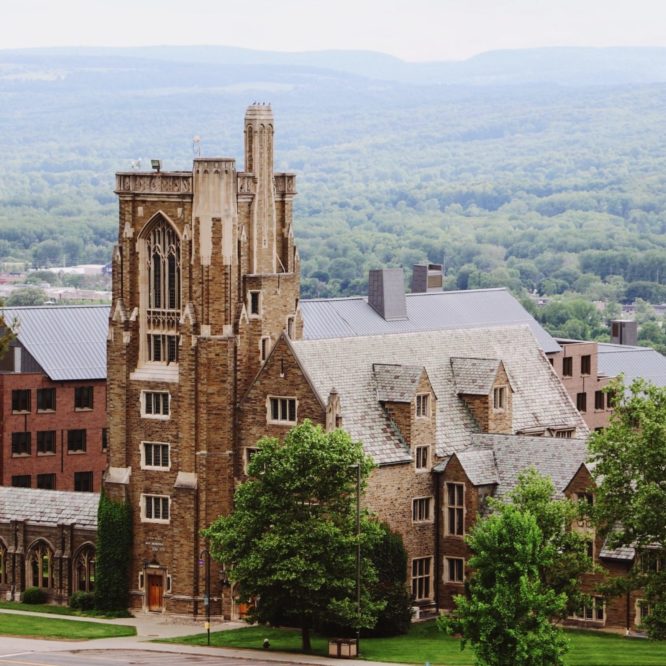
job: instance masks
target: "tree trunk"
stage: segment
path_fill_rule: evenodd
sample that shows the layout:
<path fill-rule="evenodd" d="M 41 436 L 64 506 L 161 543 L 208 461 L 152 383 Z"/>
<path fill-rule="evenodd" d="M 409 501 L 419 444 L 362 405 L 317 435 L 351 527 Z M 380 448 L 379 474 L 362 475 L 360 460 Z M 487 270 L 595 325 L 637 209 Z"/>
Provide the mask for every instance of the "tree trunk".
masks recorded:
<path fill-rule="evenodd" d="M 306 618 L 303 616 L 302 623 L 302 648 L 303 652 L 310 652 L 311 650 L 310 630 L 309 625 Z"/>

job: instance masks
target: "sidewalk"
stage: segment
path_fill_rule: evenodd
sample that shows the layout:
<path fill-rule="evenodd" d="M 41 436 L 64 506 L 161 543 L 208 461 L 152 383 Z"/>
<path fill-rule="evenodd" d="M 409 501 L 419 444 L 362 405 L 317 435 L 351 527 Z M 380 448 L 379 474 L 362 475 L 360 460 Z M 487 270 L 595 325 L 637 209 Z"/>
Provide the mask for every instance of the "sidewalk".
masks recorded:
<path fill-rule="evenodd" d="M 171 638 L 205 632 L 204 624 L 205 618 L 195 621 L 189 618 L 176 618 L 166 615 L 137 612 L 135 617 L 107 619 L 57 615 L 6 609 L 0 609 L 0 613 L 27 615 L 60 619 L 134 626 L 137 632 L 135 637 L 102 638 L 83 642 L 73 642 L 36 639 L 24 639 L 33 649 L 64 652 L 94 650 L 140 650 L 181 654 L 210 655 L 247 660 L 251 662 L 259 659 L 276 663 L 312 665 L 323 665 L 346 664 L 352 666 L 369 666 L 386 664 L 383 662 L 374 662 L 362 660 L 336 659 L 314 655 L 307 655 L 267 650 L 254 650 L 161 643 L 151 643 L 156 639 Z M 221 631 L 247 626 L 244 622 L 228 622 L 211 623 L 211 632 Z"/>

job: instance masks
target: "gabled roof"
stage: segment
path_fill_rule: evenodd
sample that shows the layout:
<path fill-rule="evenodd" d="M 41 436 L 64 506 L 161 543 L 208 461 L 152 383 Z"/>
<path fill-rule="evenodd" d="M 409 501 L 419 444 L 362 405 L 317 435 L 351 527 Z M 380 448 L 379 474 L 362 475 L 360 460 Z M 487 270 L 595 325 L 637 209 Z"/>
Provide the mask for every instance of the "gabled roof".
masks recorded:
<path fill-rule="evenodd" d="M 455 454 L 464 470 L 471 483 L 476 486 L 483 485 L 498 485 L 499 479 L 492 448 L 471 447 Z"/>
<path fill-rule="evenodd" d="M 300 300 L 300 306 L 304 322 L 304 338 L 313 340 L 340 337 L 349 337 L 411 332 L 471 328 L 505 327 L 524 324 L 529 326 L 543 351 L 547 353 L 561 351 L 557 343 L 505 288 L 453 291 L 406 294 L 407 319 L 402 320 L 386 321 L 369 305 L 366 297 Z"/>
<path fill-rule="evenodd" d="M 414 399 L 421 376 L 425 369 L 421 366 L 413 366 L 393 364 L 384 364 L 374 363 L 373 367 L 377 388 L 377 399 L 381 402 L 388 402 L 409 403 Z"/>
<path fill-rule="evenodd" d="M 611 377 L 619 376 L 620 372 L 624 374 L 625 385 L 629 385 L 635 378 L 642 378 L 651 382 L 657 386 L 666 386 L 666 357 L 652 348 L 604 343 L 598 343 L 598 368 L 599 374 Z"/>
<path fill-rule="evenodd" d="M 425 368 L 437 400 L 436 454 L 442 458 L 471 444 L 472 433 L 478 432 L 478 425 L 469 410 L 458 396 L 451 366 L 451 358 L 487 356 L 501 359 L 511 380 L 514 392 L 512 402 L 514 431 L 537 426 L 568 425 L 585 437 L 589 431 L 527 326 L 431 331 L 375 336 L 293 341 L 292 346 L 323 403 L 332 388 L 336 388 L 339 394 L 343 428 L 362 443 L 378 465 L 411 461 L 411 453 L 396 435 L 377 397 L 377 386 L 373 364 L 393 364 Z M 555 447 L 561 440 L 550 440 Z"/>
<path fill-rule="evenodd" d="M 7 323 L 18 321 L 18 340 L 26 349 L 52 380 L 74 380 L 105 379 L 107 375 L 106 360 L 106 346 L 110 306 L 51 306 L 2 308 L 1 312 Z"/>
<path fill-rule="evenodd" d="M 96 493 L 47 490 L 8 487 L 0 486 L 0 522 L 8 522 L 12 520 L 24 521 L 31 524 L 54 526 L 61 524 L 81 526 L 85 528 L 96 529 L 97 525 L 97 513 L 100 495 Z"/>
<path fill-rule="evenodd" d="M 501 361 L 497 359 L 467 358 L 451 357 L 451 365 L 457 392 L 464 395 L 480 395 L 485 396 L 489 395 L 495 381 Z"/>

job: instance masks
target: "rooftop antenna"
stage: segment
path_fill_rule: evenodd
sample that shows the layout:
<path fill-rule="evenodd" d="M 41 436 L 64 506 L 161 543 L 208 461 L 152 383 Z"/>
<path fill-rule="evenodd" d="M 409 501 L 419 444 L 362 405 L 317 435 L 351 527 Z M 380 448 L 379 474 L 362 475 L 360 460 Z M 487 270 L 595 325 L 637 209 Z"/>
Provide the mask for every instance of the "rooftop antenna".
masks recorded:
<path fill-rule="evenodd" d="M 201 155 L 201 138 L 198 134 L 193 137 L 192 149 L 193 147 L 193 153 L 195 157 L 200 157 Z"/>

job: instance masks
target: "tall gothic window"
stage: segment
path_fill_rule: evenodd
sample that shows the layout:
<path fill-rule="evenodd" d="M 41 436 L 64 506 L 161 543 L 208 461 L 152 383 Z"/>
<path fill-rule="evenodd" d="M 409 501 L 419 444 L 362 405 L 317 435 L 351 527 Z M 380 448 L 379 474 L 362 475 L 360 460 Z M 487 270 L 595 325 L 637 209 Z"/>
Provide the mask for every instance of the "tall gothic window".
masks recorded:
<path fill-rule="evenodd" d="M 53 553 L 46 543 L 39 541 L 31 548 L 28 559 L 30 583 L 32 587 L 44 588 L 47 589 L 53 587 L 53 576 L 52 565 Z"/>
<path fill-rule="evenodd" d="M 149 361 L 167 364 L 177 362 L 178 346 L 178 324 L 181 308 L 181 285 L 180 240 L 176 231 L 166 219 L 159 217 L 151 227 L 146 237 L 146 268 L 148 276 L 147 321 L 147 357 Z"/>
<path fill-rule="evenodd" d="M 93 546 L 84 546 L 79 552 L 74 562 L 75 580 L 76 590 L 84 592 L 93 592 L 95 579 L 95 550 Z"/>

